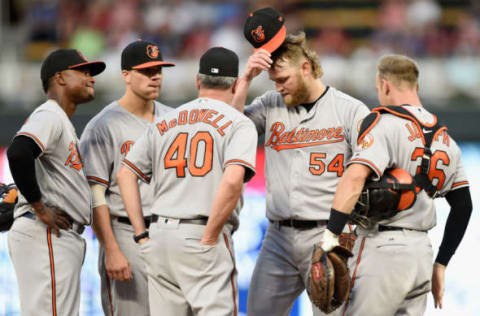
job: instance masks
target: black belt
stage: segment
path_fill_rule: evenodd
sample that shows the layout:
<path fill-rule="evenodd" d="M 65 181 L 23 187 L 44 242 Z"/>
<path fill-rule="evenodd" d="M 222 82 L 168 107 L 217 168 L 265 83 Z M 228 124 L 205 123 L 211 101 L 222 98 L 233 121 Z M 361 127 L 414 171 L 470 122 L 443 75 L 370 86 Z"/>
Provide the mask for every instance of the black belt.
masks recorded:
<path fill-rule="evenodd" d="M 316 220 L 318 221 L 310 220 L 301 220 L 291 219 L 287 219 L 285 220 L 280 220 L 278 221 L 270 220 L 269 219 L 270 223 L 281 226 L 292 227 L 298 229 L 311 229 L 320 226 L 325 226 L 328 224 L 328 220 Z"/>
<path fill-rule="evenodd" d="M 118 222 L 130 225 L 132 225 L 131 222 L 128 217 L 117 217 L 117 220 Z M 144 217 L 145 223 L 146 228 L 149 228 L 151 221 L 151 216 L 146 216 L 148 217 Z"/>
<path fill-rule="evenodd" d="M 180 219 L 172 218 L 172 220 L 179 220 L 179 223 L 182 224 L 189 224 L 206 225 L 208 221 L 208 217 L 205 217 L 204 215 L 204 217 L 192 219 Z M 165 221 L 166 224 L 170 219 L 165 217 L 159 217 L 159 216 L 154 214 L 154 215 L 151 216 L 151 223 L 155 223 L 161 219 Z"/>
<path fill-rule="evenodd" d="M 85 226 L 74 221 L 69 216 L 68 220 L 71 226 L 71 229 L 81 235 L 84 231 L 85 230 Z M 37 216 L 34 214 L 30 212 L 27 212 L 23 214 L 20 216 L 25 217 L 33 220 L 37 220 Z"/>
<path fill-rule="evenodd" d="M 426 231 L 413 229 L 408 228 L 398 227 L 390 226 L 378 225 L 378 230 L 379 232 L 390 231 L 400 231 L 404 230 L 413 231 L 425 232 Z"/>

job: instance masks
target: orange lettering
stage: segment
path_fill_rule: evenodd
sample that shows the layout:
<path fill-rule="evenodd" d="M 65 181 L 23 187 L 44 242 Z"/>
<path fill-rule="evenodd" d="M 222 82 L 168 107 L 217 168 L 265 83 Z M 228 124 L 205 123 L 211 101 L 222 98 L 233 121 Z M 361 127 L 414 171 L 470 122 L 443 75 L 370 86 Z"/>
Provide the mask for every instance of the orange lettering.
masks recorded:
<path fill-rule="evenodd" d="M 161 136 L 162 135 L 163 137 L 164 132 L 168 131 L 168 127 L 165 120 L 164 119 L 161 123 L 157 123 L 156 125 L 158 130 Z"/>

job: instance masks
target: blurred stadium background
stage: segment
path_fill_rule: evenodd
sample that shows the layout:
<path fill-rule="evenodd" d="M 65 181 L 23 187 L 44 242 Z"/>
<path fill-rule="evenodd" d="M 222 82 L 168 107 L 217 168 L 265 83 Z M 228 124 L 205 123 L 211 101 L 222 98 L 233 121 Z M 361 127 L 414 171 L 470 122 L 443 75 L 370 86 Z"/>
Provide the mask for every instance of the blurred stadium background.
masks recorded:
<path fill-rule="evenodd" d="M 105 105 L 123 94 L 123 81 L 120 75 L 120 52 L 130 42 L 138 38 L 153 40 L 158 43 L 165 60 L 174 61 L 178 66 L 165 70 L 160 101 L 172 106 L 177 106 L 196 96 L 194 81 L 200 55 L 211 46 L 223 46 L 238 52 L 242 69 L 252 49 L 243 37 L 243 22 L 249 12 L 265 6 L 274 7 L 285 15 L 288 32 L 306 31 L 311 46 L 319 53 L 325 73 L 323 81 L 360 99 L 370 106 L 377 105 L 374 78 L 377 57 L 387 53 L 401 53 L 414 57 L 420 65 L 420 95 L 426 108 L 436 113 L 449 128 L 449 133 L 461 144 L 475 207 L 480 201 L 480 183 L 474 176 L 480 174 L 478 159 L 480 155 L 480 130 L 476 128 L 480 122 L 480 1 L 472 0 L 319 0 L 237 1 L 139 0 L 2 0 L 0 6 L 0 127 L 0 181 L 11 182 L 4 152 L 15 132 L 31 111 L 45 99 L 40 83 L 39 72 L 42 59 L 52 50 L 59 47 L 78 48 L 88 59 L 104 60 L 108 69 L 96 79 L 96 100 L 78 108 L 73 120 L 79 136 L 90 118 Z M 464 240 L 447 270 L 444 309 L 434 311 L 431 296 L 426 315 L 480 315 L 480 303 L 476 296 L 480 289 L 475 271 L 479 256 L 476 251 L 480 237 L 480 231 L 473 229 L 480 226 L 480 217 L 475 210 Z M 242 214 L 241 229 L 235 236 L 240 292 L 240 311 L 245 313 L 248 285 L 266 225 L 263 170 L 263 150 L 259 147 L 258 174 L 246 189 L 246 204 Z M 84 235 L 89 243 L 83 274 L 81 315 L 100 315 L 99 282 L 96 271 L 97 242 L 89 229 Z M 15 277 L 6 246 L 6 233 L 0 236 L 0 315 L 19 315 L 19 304 Z M 438 249 L 449 208 L 444 200 L 438 202 L 438 225 L 430 234 L 434 244 Z M 275 87 L 263 73 L 251 86 L 249 99 Z M 292 315 L 311 315 L 308 299 L 303 296 L 295 305 Z"/>

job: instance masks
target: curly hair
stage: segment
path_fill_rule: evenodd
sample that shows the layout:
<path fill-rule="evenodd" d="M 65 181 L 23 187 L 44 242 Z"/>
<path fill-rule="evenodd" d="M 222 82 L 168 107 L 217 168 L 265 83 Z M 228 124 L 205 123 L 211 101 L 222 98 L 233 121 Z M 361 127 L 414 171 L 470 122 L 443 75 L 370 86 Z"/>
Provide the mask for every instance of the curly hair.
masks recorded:
<path fill-rule="evenodd" d="M 317 53 L 313 50 L 307 47 L 306 40 L 306 36 L 304 32 L 300 32 L 300 33 L 296 35 L 290 34 L 287 35 L 285 40 L 281 46 L 272 54 L 272 58 L 274 65 L 280 60 L 287 60 L 298 66 L 304 57 L 310 64 L 312 68 L 312 75 L 316 78 L 320 78 L 323 74 L 323 70 L 320 64 L 319 59 Z"/>

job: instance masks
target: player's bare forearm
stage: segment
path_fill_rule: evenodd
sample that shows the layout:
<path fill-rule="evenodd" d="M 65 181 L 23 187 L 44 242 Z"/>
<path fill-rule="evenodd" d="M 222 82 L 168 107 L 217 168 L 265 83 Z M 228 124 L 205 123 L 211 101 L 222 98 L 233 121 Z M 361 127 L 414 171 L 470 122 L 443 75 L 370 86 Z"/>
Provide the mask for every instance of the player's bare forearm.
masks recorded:
<path fill-rule="evenodd" d="M 128 167 L 122 166 L 117 175 L 117 182 L 119 186 L 123 202 L 129 218 L 132 224 L 134 231 L 135 235 L 138 235 L 146 231 L 146 229 L 141 206 L 141 200 L 139 188 L 138 183 L 138 178 L 136 174 L 132 172 Z"/>
<path fill-rule="evenodd" d="M 242 192 L 244 175 L 245 175 L 245 168 L 240 165 L 231 165 L 226 168 L 221 182 L 214 199 L 211 213 L 201 241 L 204 244 L 209 244 L 211 245 L 216 243 L 219 235 L 235 207 Z"/>
<path fill-rule="evenodd" d="M 234 97 L 232 101 L 232 106 L 238 110 L 243 113 L 249 87 L 252 80 L 261 73 L 262 70 L 269 70 L 272 63 L 271 55 L 267 50 L 261 49 L 252 54 L 249 58 L 247 62 L 246 68 L 243 74 L 239 77 L 238 82 L 236 88 Z"/>
<path fill-rule="evenodd" d="M 351 164 L 347 169 L 340 180 L 336 190 L 332 207 L 334 209 L 347 214 L 351 213 L 363 189 L 366 180 L 370 174 L 372 172 L 370 168 L 362 164 Z"/>
<path fill-rule="evenodd" d="M 232 102 L 232 106 L 243 114 L 244 110 L 249 87 L 252 80 L 248 80 L 245 76 L 241 76 L 238 80 L 234 96 Z"/>
<path fill-rule="evenodd" d="M 93 219 L 92 228 L 94 231 L 96 236 L 100 243 L 105 249 L 107 251 L 118 249 L 118 244 L 115 238 L 111 224 L 111 218 L 108 206 L 106 205 L 101 205 L 93 208 Z"/>

